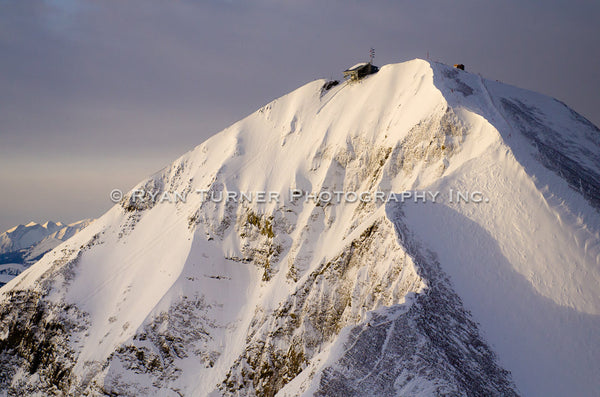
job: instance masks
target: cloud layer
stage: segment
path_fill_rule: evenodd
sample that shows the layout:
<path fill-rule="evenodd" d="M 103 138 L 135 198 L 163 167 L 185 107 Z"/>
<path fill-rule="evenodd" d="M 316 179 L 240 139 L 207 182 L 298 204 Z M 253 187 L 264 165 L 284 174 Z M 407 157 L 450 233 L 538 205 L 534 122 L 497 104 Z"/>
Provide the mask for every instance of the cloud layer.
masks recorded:
<path fill-rule="evenodd" d="M 316 78 L 339 78 L 344 67 L 367 58 L 369 47 L 375 47 L 377 65 L 427 57 L 447 63 L 464 62 L 470 71 L 557 97 L 594 122 L 600 125 L 600 57 L 600 30 L 596 20 L 600 7 L 589 2 L 549 1 L 537 6 L 520 2 L 440 1 L 190 1 L 144 0 L 79 2 L 65 1 L 0 1 L 0 182 L 7 192 L 0 197 L 0 230 L 16 224 L 49 219 L 68 221 L 98 216 L 112 205 L 107 195 L 113 187 L 126 189 L 215 133 L 280 95 Z"/>

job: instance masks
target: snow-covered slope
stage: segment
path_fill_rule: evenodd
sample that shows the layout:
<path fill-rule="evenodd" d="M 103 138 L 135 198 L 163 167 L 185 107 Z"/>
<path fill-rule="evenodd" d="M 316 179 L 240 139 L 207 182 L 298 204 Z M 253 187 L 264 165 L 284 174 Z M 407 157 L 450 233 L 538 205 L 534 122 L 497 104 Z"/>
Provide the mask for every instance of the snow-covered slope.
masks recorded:
<path fill-rule="evenodd" d="M 145 395 L 254 395 L 401 396 L 459 395 L 594 396 L 600 388 L 600 353 L 600 215 L 600 130 L 558 101 L 439 64 L 416 60 L 384 67 L 362 81 L 323 89 L 325 80 L 316 80 L 269 104 L 210 139 L 134 188 L 119 204 L 4 287 L 0 304 L 0 388 L 15 393 L 42 393 Z M 290 189 L 332 193 L 332 202 L 290 197 Z M 425 195 L 427 202 L 413 202 L 414 191 Z M 155 199 L 139 198 L 139 191 L 151 192 Z M 471 200 L 456 202 L 457 191 Z M 350 192 L 363 193 L 361 202 Z M 253 198 L 240 200 L 240 192 Z"/>
<path fill-rule="evenodd" d="M 43 224 L 32 222 L 25 225 L 18 225 L 8 230 L 0 235 L 0 286 L 5 284 L 29 266 L 39 260 L 43 255 L 56 247 L 90 224 L 92 220 L 86 219 L 67 225 L 61 223 L 49 221 Z"/>

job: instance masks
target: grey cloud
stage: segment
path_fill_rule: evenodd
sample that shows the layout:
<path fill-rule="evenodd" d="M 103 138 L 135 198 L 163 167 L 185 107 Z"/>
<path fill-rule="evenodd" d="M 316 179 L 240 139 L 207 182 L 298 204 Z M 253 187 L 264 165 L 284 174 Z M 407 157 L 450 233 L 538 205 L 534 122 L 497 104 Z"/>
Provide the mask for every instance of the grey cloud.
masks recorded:
<path fill-rule="evenodd" d="M 595 123 L 600 125 L 600 71 L 598 14 L 600 3 L 552 1 L 542 3 L 461 1 L 285 1 L 182 1 L 144 0 L 79 2 L 81 1 L 0 1 L 0 168 L 0 183 L 8 189 L 17 187 L 16 181 L 34 180 L 62 186 L 77 185 L 110 192 L 111 182 L 90 171 L 86 177 L 63 166 L 57 174 L 46 162 L 75 157 L 98 169 L 109 168 L 115 160 L 128 165 L 121 173 L 118 187 L 127 188 L 218 131 L 275 98 L 315 78 L 340 77 L 341 70 L 356 61 L 365 59 L 371 46 L 376 48 L 376 63 L 383 64 L 427 56 L 448 63 L 461 62 L 485 76 L 558 97 Z M 19 182 L 19 193 L 0 199 L 0 230 L 39 217 L 68 221 L 98 215 L 111 203 L 83 195 L 70 213 L 51 193 L 32 196 L 32 187 Z M 19 194 L 28 196 L 27 201 L 19 199 Z"/>

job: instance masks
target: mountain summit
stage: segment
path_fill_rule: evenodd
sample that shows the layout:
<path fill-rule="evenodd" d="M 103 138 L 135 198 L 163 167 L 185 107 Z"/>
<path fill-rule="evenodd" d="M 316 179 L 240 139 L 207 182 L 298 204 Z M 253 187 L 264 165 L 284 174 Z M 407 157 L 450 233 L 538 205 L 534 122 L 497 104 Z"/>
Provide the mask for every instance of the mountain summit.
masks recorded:
<path fill-rule="evenodd" d="M 116 206 L 0 290 L 0 388 L 10 394 L 258 396 L 429 396 L 434 395 L 479 396 L 593 396 L 600 388 L 600 212 L 600 130 L 556 99 L 492 81 L 441 64 L 417 60 L 387 66 L 359 81 L 333 85 L 317 79 L 272 102 L 213 137 L 135 187 Z"/>

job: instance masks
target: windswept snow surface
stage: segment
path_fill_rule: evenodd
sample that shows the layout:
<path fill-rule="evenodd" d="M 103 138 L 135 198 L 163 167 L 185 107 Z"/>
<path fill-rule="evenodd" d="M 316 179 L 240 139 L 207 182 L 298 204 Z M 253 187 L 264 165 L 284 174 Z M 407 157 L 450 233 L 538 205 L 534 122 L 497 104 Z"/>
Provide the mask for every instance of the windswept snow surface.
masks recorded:
<path fill-rule="evenodd" d="M 499 356 L 501 363 L 512 372 L 515 382 L 524 395 L 594 395 L 600 388 L 600 250 L 598 206 L 597 191 L 600 172 L 600 132 L 591 124 L 558 101 L 541 95 L 483 79 L 475 75 L 434 65 L 435 81 L 447 100 L 471 131 L 471 142 L 466 142 L 457 158 L 465 159 L 454 168 L 451 164 L 444 177 L 422 183 L 421 188 L 445 192 L 478 190 L 484 193 L 486 200 L 480 203 L 408 204 L 404 208 L 409 228 L 423 244 L 436 253 L 444 271 L 448 273 L 455 289 L 480 324 L 485 336 Z"/>
<path fill-rule="evenodd" d="M 600 388 L 600 215 L 600 131 L 559 101 L 440 64 L 416 60 L 382 67 L 376 75 L 324 90 L 325 80 L 316 80 L 270 103 L 211 138 L 134 188 L 119 204 L 4 287 L 0 304 L 0 387 L 15 393 L 114 393 L 124 395 L 414 395 L 456 395 L 595 396 Z M 439 192 L 436 202 L 346 201 L 327 203 L 290 197 L 290 188 L 313 192 Z M 277 192 L 280 199 L 265 202 L 204 199 L 197 189 L 213 194 Z M 188 192 L 185 202 L 134 201 L 135 189 L 163 194 Z M 451 189 L 479 202 L 450 202 Z M 31 341 L 47 340 L 42 350 Z"/>

